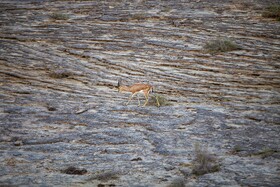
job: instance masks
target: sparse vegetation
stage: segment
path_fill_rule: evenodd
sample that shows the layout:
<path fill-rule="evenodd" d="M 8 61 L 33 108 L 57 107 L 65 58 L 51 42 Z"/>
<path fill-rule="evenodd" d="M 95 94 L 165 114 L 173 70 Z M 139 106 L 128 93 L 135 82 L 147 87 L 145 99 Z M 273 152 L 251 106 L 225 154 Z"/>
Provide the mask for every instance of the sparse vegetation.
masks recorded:
<path fill-rule="evenodd" d="M 85 169 L 81 169 L 71 166 L 69 167 L 68 168 L 61 171 L 63 173 L 71 175 L 83 175 L 87 173 L 87 170 Z"/>
<path fill-rule="evenodd" d="M 0 4 L 2 8 L 0 34 L 1 38 L 0 51 L 0 99 L 1 123 L 0 150 L 1 166 L 0 187 L 28 186 L 125 187 L 207 187 L 222 186 L 245 187 L 280 186 L 280 169 L 279 165 L 280 153 L 280 88 L 279 80 L 280 60 L 280 22 L 261 16 L 266 7 L 279 0 L 256 1 L 252 0 L 178 1 L 167 1 L 138 0 L 130 1 L 126 0 L 104 1 L 85 0 L 73 1 L 68 0 L 50 1 L 39 0 L 13 1 L 2 0 Z M 203 48 L 207 41 L 228 37 L 243 49 L 227 52 L 218 52 L 216 56 L 205 52 Z M 121 94 L 116 82 L 122 77 L 124 89 L 136 84 L 144 84 L 139 93 L 135 95 L 127 106 L 128 98 L 134 93 L 126 89 Z M 70 15 L 69 20 L 58 20 L 50 18 L 53 13 L 61 13 Z M 154 90 L 149 89 L 149 101 L 146 107 L 142 107 L 146 100 L 144 95 L 149 84 Z M 242 2 L 253 4 L 243 9 Z"/>
<path fill-rule="evenodd" d="M 71 17 L 67 14 L 61 13 L 54 13 L 50 15 L 51 18 L 55 20 L 67 20 Z"/>
<path fill-rule="evenodd" d="M 236 154 L 242 151 L 244 151 L 244 147 L 243 149 L 240 145 L 236 145 L 236 147 L 235 145 L 231 151 L 231 154 Z"/>
<path fill-rule="evenodd" d="M 72 74 L 73 76 L 73 73 L 66 70 L 56 70 L 50 73 L 49 74 L 50 77 L 53 78 L 58 79 L 67 78 L 71 76 Z"/>
<path fill-rule="evenodd" d="M 170 12 L 172 10 L 171 7 L 165 7 L 160 11 L 163 12 Z"/>
<path fill-rule="evenodd" d="M 232 154 L 239 154 L 239 156 L 241 152 L 244 152 L 243 156 L 258 156 L 262 158 L 263 159 L 267 157 L 272 156 L 274 154 L 279 153 L 279 151 L 275 149 L 265 147 L 265 148 L 259 150 L 253 151 L 251 151 L 244 147 L 239 146 L 241 145 L 237 145 L 229 152 Z"/>
<path fill-rule="evenodd" d="M 273 5 L 266 8 L 262 15 L 263 17 L 268 18 L 273 18 L 277 20 L 278 21 L 280 21 L 280 4 L 278 5 Z"/>
<path fill-rule="evenodd" d="M 106 182 L 106 181 L 118 179 L 119 177 L 119 173 L 115 171 L 102 171 L 97 173 L 88 180 L 98 180 Z"/>
<path fill-rule="evenodd" d="M 133 17 L 130 17 L 134 20 L 142 20 L 146 18 L 145 14 L 143 13 L 137 13 L 131 16 Z"/>
<path fill-rule="evenodd" d="M 9 166 L 15 166 L 17 162 L 18 161 L 14 158 L 8 158 L 10 159 L 6 159 L 6 164 Z"/>
<path fill-rule="evenodd" d="M 173 180 L 167 187 L 185 187 L 185 180 L 182 178 L 177 178 Z"/>
<path fill-rule="evenodd" d="M 239 46 L 234 42 L 229 39 L 226 38 L 224 39 L 219 38 L 219 39 L 208 41 L 204 47 L 204 50 L 207 52 L 214 54 L 214 53 L 225 52 L 236 50 L 238 50 L 242 48 Z"/>
<path fill-rule="evenodd" d="M 152 96 L 151 99 L 150 103 L 151 105 L 160 107 L 161 106 L 165 106 L 170 105 L 170 104 L 165 97 L 157 94 L 156 94 Z"/>
<path fill-rule="evenodd" d="M 220 170 L 220 165 L 219 165 L 217 160 L 214 155 L 208 152 L 207 148 L 202 148 L 199 144 L 195 144 L 195 157 L 192 163 L 193 163 L 192 174 L 197 175 L 203 175 L 209 173 L 216 172 Z"/>
<path fill-rule="evenodd" d="M 279 152 L 278 151 L 274 149 L 268 148 L 264 148 L 264 149 L 253 154 L 251 155 L 259 156 L 263 159 L 272 155 L 275 153 Z"/>

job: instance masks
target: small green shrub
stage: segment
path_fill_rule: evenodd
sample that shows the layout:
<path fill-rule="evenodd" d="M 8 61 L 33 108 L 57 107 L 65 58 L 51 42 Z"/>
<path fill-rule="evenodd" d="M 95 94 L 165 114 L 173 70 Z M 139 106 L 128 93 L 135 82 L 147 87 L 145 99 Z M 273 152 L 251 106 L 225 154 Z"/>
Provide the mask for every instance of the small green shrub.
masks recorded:
<path fill-rule="evenodd" d="M 273 18 L 277 20 L 278 21 L 280 21 L 280 5 L 273 5 L 268 7 L 267 7 L 263 13 L 262 14 L 263 17 L 268 18 Z"/>
<path fill-rule="evenodd" d="M 207 148 L 202 148 L 199 144 L 195 144 L 195 157 L 192 163 L 193 164 L 192 173 L 192 174 L 197 175 L 204 175 L 204 174 L 216 172 L 220 170 L 220 166 L 217 161 L 217 160 L 214 156 L 214 155 L 208 152 Z"/>
<path fill-rule="evenodd" d="M 160 107 L 161 106 L 165 106 L 169 105 L 168 100 L 163 96 L 156 94 L 152 96 L 151 99 L 150 104 L 154 106 Z"/>
<path fill-rule="evenodd" d="M 53 13 L 53 15 L 52 13 L 50 17 L 55 20 L 67 20 L 71 17 L 69 15 L 61 13 Z"/>
<path fill-rule="evenodd" d="M 217 40 L 212 40 L 206 43 L 206 45 L 204 47 L 205 51 L 211 53 L 226 52 L 236 50 L 238 50 L 242 48 L 235 43 L 229 39 L 215 39 Z"/>

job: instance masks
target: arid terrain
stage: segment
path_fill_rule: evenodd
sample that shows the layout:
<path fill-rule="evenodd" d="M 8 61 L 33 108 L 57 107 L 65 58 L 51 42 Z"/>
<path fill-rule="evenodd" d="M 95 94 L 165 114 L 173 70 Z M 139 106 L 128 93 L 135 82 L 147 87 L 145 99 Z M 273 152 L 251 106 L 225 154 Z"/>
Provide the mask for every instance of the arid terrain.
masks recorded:
<path fill-rule="evenodd" d="M 111 186 L 148 187 L 159 186 L 180 187 L 243 186 L 255 187 L 266 186 L 275 187 L 280 185 L 280 25 L 280 21 L 261 16 L 265 8 L 280 2 L 276 0 L 263 1 L 259 0 L 163 0 L 159 1 L 145 0 L 101 0 L 0 0 L 0 186 L 91 186 L 106 187 Z M 153 92 L 146 107 L 139 107 L 136 96 L 129 105 L 125 105 L 130 93 L 118 93 L 117 84 L 119 79 L 124 86 L 136 83 L 147 83 L 153 86 Z M 214 40 L 228 40 L 238 47 L 233 50 L 210 52 L 205 46 Z M 142 105 L 145 101 L 143 95 L 138 94 Z M 158 108 L 157 101 L 162 105 Z"/>

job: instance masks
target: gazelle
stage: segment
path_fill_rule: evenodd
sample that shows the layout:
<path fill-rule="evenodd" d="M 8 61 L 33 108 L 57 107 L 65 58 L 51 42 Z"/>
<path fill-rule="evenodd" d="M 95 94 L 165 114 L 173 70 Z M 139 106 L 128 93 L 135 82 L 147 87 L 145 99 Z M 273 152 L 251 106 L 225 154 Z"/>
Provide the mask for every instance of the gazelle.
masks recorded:
<path fill-rule="evenodd" d="M 120 92 L 124 91 L 126 92 L 130 92 L 132 93 L 126 105 L 128 105 L 131 100 L 133 97 L 133 96 L 139 93 L 143 93 L 145 97 L 146 101 L 143 106 L 144 108 L 148 102 L 149 97 L 149 93 L 153 91 L 153 87 L 149 84 L 147 84 L 137 83 L 130 86 L 127 86 L 121 85 L 120 81 L 118 81 L 118 91 Z M 138 106 L 140 106 L 140 103 L 138 95 L 137 95 L 138 101 Z"/>

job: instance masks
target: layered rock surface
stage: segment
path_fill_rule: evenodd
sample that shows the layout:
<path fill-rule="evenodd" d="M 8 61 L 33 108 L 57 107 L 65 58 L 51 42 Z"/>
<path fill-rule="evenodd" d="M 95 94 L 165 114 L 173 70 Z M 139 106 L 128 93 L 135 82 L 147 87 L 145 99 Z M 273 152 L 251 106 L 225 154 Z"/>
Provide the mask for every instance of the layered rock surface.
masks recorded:
<path fill-rule="evenodd" d="M 199 1 L 148 1 L 144 0 L 132 1 L 47 1 L 39 0 L 5 1 L 0 2 L 0 161 L 0 185 L 33 186 L 166 186 L 179 178 L 188 186 L 279 186 L 280 130 L 280 23 L 273 20 L 261 18 L 261 13 L 264 7 L 278 1 L 233 1 L 227 0 Z M 127 85 L 139 82 L 152 84 L 155 88 L 147 107 L 138 107 L 137 99 L 133 100 L 129 106 L 125 105 L 129 94 L 119 93 L 116 88 L 119 79 Z M 205 147 L 214 154 L 220 165 L 219 171 L 198 176 L 192 174 L 195 143 Z M 208 40 L 227 37 L 236 42 L 242 49 L 224 53 L 210 54 L 202 49 Z M 158 107 L 153 103 L 152 96 L 157 94 L 168 100 L 165 106 Z M 65 172 L 70 167 L 75 167 L 80 175 L 74 172 Z"/>

